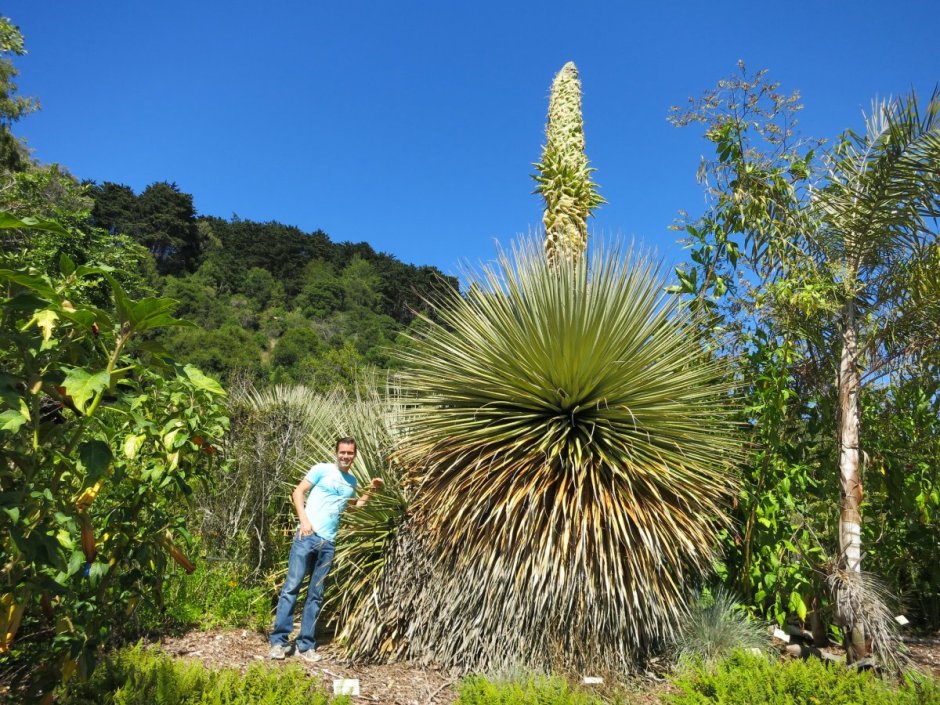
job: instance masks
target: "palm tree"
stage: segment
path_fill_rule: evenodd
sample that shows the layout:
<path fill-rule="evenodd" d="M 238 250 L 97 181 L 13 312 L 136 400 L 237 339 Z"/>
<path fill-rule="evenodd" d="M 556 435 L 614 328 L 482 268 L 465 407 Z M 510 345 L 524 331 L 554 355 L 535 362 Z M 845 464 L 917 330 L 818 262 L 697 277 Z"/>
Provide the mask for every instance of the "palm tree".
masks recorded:
<path fill-rule="evenodd" d="M 938 235 L 936 218 L 940 215 L 940 97 L 934 92 L 923 115 L 919 111 L 916 95 L 876 104 L 863 134 L 847 132 L 830 157 L 826 187 L 816 192 L 810 210 L 817 228 L 809 240 L 817 260 L 828 272 L 836 294 L 840 357 L 837 384 L 840 415 L 838 432 L 841 491 L 839 542 L 842 567 L 851 573 L 861 572 L 861 501 L 859 396 L 865 368 L 869 379 L 886 374 L 888 368 L 913 352 L 916 341 L 897 337 L 928 307 L 909 305 L 912 275 L 925 268 L 917 266 L 935 256 Z M 845 608 L 840 618 L 847 629 L 847 650 L 850 661 L 861 657 L 865 651 L 864 614 Z"/>
<path fill-rule="evenodd" d="M 688 585 L 711 568 L 717 536 L 723 526 L 737 448 L 736 431 L 729 418 L 725 364 L 707 355 L 688 311 L 662 294 L 663 284 L 649 260 L 628 251 L 596 249 L 591 257 L 546 260 L 537 244 L 527 243 L 500 257 L 498 265 L 473 276 L 466 295 L 444 294 L 434 301 L 437 316 L 406 354 L 402 385 L 414 393 L 403 415 L 403 444 L 398 456 L 413 489 L 409 521 L 393 551 L 408 560 L 388 560 L 377 598 L 366 605 L 352 646 L 358 656 L 412 659 L 465 668 L 564 667 L 621 670 L 641 654 L 671 638 L 685 608 Z"/>

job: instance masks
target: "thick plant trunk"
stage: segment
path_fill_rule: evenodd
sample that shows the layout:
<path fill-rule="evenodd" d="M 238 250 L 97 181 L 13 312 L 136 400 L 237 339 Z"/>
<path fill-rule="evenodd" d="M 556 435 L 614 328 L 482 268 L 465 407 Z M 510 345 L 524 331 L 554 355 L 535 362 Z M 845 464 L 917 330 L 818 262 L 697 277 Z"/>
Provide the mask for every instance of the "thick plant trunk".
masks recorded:
<path fill-rule="evenodd" d="M 861 516 L 862 486 L 860 472 L 859 431 L 859 402 L 860 374 L 858 364 L 858 347 L 855 303 L 850 300 L 845 307 L 842 336 L 842 347 L 838 383 L 840 422 L 839 432 L 841 495 L 839 529 L 840 557 L 846 570 L 861 573 Z M 846 624 L 845 642 L 847 662 L 851 663 L 866 656 L 864 627 L 854 619 L 855 624 Z"/>

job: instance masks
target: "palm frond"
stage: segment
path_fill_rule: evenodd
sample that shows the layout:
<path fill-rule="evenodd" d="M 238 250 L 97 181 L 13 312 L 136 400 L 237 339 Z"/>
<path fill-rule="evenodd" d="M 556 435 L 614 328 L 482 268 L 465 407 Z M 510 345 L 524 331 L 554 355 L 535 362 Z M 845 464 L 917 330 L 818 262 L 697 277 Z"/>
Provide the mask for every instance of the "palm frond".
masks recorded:
<path fill-rule="evenodd" d="M 834 564 L 827 566 L 827 582 L 833 597 L 834 616 L 838 625 L 844 628 L 860 624 L 866 637 L 870 642 L 871 653 L 879 665 L 899 673 L 910 669 L 913 665 L 900 638 L 898 625 L 894 618 L 898 607 L 896 598 L 892 596 L 878 577 L 870 573 L 843 569 Z"/>
<path fill-rule="evenodd" d="M 828 185 L 815 193 L 815 202 L 829 240 L 830 252 L 840 255 L 856 269 L 875 269 L 892 263 L 923 246 L 924 236 L 930 233 L 931 219 L 940 215 L 940 96 L 935 92 L 929 100 L 926 111 L 921 114 L 915 93 L 903 99 L 875 103 L 866 121 L 866 133 L 846 132 L 829 161 Z"/>

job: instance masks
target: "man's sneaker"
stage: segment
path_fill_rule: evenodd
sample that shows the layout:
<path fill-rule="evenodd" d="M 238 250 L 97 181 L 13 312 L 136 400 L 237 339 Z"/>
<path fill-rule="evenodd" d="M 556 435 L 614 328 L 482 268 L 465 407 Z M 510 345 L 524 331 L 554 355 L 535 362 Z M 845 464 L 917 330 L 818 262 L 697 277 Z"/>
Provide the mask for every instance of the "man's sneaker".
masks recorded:
<path fill-rule="evenodd" d="M 321 661 L 323 657 L 316 653 L 315 649 L 309 649 L 305 651 L 298 652 L 298 658 L 308 663 L 315 663 Z"/>
<path fill-rule="evenodd" d="M 269 659 L 282 660 L 288 655 L 291 649 L 288 645 L 272 645 L 269 651 L 268 656 Z"/>

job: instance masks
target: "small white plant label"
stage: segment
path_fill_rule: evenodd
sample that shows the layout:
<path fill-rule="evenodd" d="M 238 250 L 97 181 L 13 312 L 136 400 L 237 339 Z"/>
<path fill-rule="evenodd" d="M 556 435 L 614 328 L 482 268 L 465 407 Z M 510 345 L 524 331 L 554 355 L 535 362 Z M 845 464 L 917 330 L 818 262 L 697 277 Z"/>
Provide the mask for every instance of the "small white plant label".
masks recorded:
<path fill-rule="evenodd" d="M 360 687 L 358 679 L 333 679 L 333 691 L 334 695 L 343 695 L 360 696 Z"/>
<path fill-rule="evenodd" d="M 898 624 L 902 626 L 907 626 L 905 625 L 909 624 L 909 620 L 903 615 L 896 615 L 895 620 Z"/>
<path fill-rule="evenodd" d="M 791 639 L 789 634 L 778 628 L 775 628 L 773 632 L 773 636 L 778 639 L 785 642 L 785 643 L 789 643 Z"/>
<path fill-rule="evenodd" d="M 600 685 L 604 682 L 602 677 L 594 676 L 583 676 L 583 683 L 587 685 Z"/>

